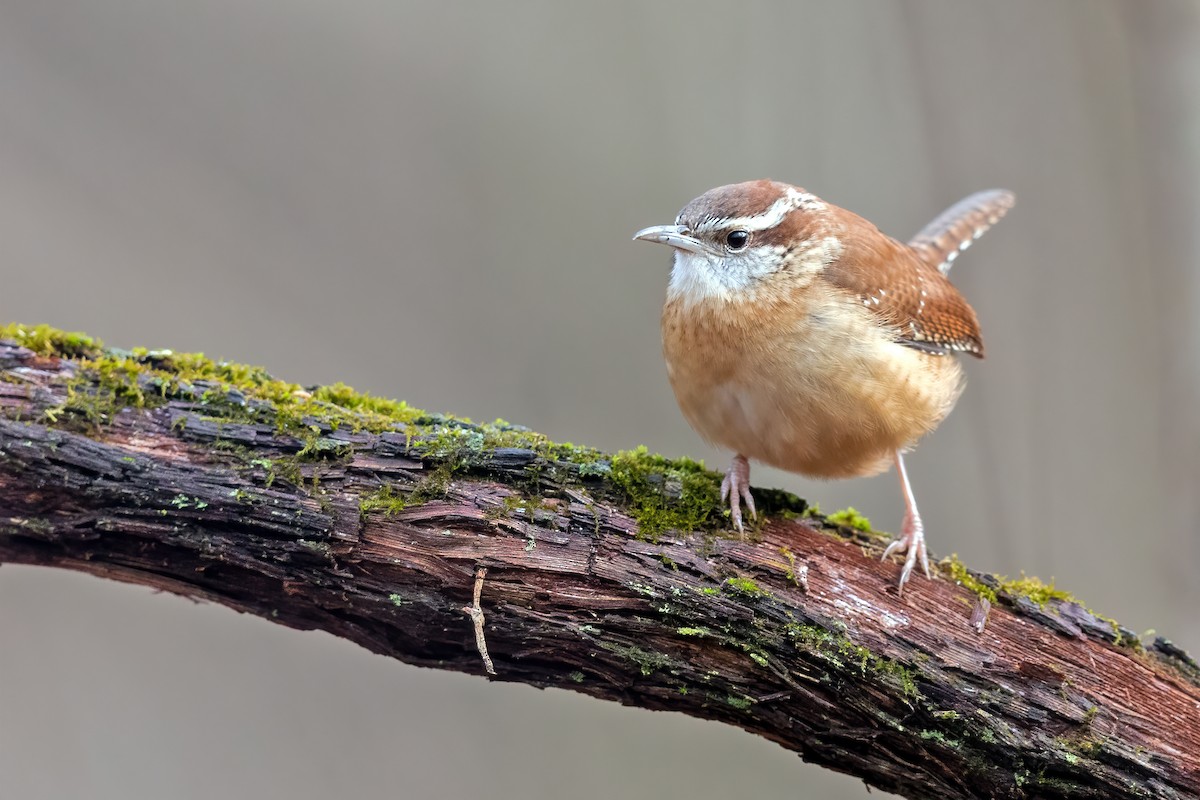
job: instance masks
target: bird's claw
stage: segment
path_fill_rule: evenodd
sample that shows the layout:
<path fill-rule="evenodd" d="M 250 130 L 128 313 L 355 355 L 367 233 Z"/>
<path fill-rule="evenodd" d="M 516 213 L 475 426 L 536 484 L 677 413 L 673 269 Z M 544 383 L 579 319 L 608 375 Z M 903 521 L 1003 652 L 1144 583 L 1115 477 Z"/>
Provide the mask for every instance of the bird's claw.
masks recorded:
<path fill-rule="evenodd" d="M 753 497 L 750 492 L 749 474 L 750 469 L 748 460 L 743 456 L 737 455 L 733 460 L 721 484 L 721 503 L 729 502 L 732 523 L 743 537 L 745 533 L 742 519 L 741 502 L 745 502 L 751 518 L 756 518 L 756 511 Z"/>
<path fill-rule="evenodd" d="M 902 596 L 903 588 L 919 559 L 924 573 L 927 578 L 932 578 L 928 560 L 922 524 L 919 519 L 915 519 L 910 515 L 906 515 L 902 529 L 902 535 L 888 545 L 881 559 L 885 560 L 894 553 L 907 554 L 902 568 L 897 587 L 898 595 Z"/>

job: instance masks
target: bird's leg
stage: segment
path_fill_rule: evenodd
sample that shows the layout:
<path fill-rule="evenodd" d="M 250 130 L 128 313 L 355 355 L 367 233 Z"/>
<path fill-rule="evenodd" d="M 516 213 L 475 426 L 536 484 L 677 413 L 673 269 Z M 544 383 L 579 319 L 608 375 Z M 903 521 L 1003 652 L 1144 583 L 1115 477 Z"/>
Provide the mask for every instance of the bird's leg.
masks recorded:
<path fill-rule="evenodd" d="M 922 524 L 901 453 L 897 450 L 895 462 L 906 504 L 906 511 L 900 537 L 889 544 L 882 555 L 885 560 L 894 552 L 907 554 L 898 583 L 898 594 L 902 595 L 903 586 L 910 576 L 918 559 L 927 578 L 931 577 Z"/>
<path fill-rule="evenodd" d="M 731 512 L 731 518 L 738 531 L 744 535 L 744 530 L 740 503 L 744 500 L 752 518 L 756 516 L 756 511 L 754 501 L 750 491 L 750 466 L 746 457 L 739 454 L 734 457 L 721 485 L 721 500 L 723 504 L 728 499 Z"/>

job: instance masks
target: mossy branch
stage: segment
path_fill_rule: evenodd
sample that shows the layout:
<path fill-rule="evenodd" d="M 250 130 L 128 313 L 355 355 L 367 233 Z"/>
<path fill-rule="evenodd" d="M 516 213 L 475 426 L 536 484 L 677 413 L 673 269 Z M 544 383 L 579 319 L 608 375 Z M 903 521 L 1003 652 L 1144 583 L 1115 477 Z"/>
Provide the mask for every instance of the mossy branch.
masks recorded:
<path fill-rule="evenodd" d="M 498 679 L 564 688 L 623 703 L 722 721 L 778 742 L 809 760 L 909 797 L 1188 797 L 1200 795 L 1200 669 L 1188 656 L 1161 638 L 1145 648 L 1135 635 L 1035 579 L 1004 581 L 946 560 L 937 580 L 914 579 L 902 600 L 894 591 L 897 565 L 880 562 L 881 538 L 853 511 L 824 517 L 790 494 L 755 491 L 763 517 L 747 542 L 730 535 L 718 499 L 718 478 L 693 461 L 664 459 L 639 450 L 613 455 L 564 444 L 503 422 L 479 425 L 335 386 L 306 388 L 274 379 L 263 370 L 166 351 L 116 351 L 79 334 L 12 325 L 0 331 L 0 561 L 63 567 L 206 599 L 295 628 L 321 629 L 411 664 L 483 674 L 488 657 Z"/>

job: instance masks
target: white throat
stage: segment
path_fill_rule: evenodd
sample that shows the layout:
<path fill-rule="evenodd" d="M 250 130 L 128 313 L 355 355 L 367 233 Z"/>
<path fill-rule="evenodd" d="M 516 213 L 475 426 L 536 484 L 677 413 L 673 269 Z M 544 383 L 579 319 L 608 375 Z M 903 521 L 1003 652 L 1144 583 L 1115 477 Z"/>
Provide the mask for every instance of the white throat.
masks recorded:
<path fill-rule="evenodd" d="M 676 250 L 668 290 L 668 296 L 688 303 L 711 299 L 727 300 L 752 294 L 762 279 L 777 270 L 782 252 L 772 248 L 758 248 L 754 251 L 732 257 Z"/>
<path fill-rule="evenodd" d="M 808 241 L 805 248 L 793 252 L 784 266 L 783 260 L 785 251 L 783 247 L 753 247 L 743 253 L 723 255 L 676 250 L 667 293 L 669 299 L 689 304 L 711 300 L 725 301 L 753 299 L 768 277 L 785 269 L 790 283 L 806 284 L 822 270 L 840 256 L 842 249 L 841 242 L 834 236 Z"/>

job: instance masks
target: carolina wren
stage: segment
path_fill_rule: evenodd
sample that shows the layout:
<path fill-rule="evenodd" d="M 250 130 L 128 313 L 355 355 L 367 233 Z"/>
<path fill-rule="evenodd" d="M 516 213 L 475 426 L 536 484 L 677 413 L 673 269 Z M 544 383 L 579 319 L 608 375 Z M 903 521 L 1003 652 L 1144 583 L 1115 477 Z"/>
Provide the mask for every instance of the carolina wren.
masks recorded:
<path fill-rule="evenodd" d="M 929 570 L 922 524 L 901 455 L 948 415 L 964 387 L 957 353 L 984 356 L 979 324 L 972 308 L 946 277 L 955 259 L 1014 205 L 1014 194 L 999 189 L 974 194 L 948 209 L 906 244 L 885 235 L 865 219 L 792 185 L 763 180 L 714 188 L 686 205 L 673 224 L 640 230 L 633 238 L 672 246 L 674 261 L 662 316 L 663 349 L 670 383 L 683 414 L 701 437 L 736 454 L 722 484 L 722 502 L 728 498 L 733 524 L 742 532 L 742 504 L 756 514 L 749 488 L 750 458 L 814 478 L 838 478 L 876 474 L 895 462 L 907 506 L 901 534 L 884 552 L 907 554 L 897 585 L 901 593 L 918 559 L 927 577 Z"/>

